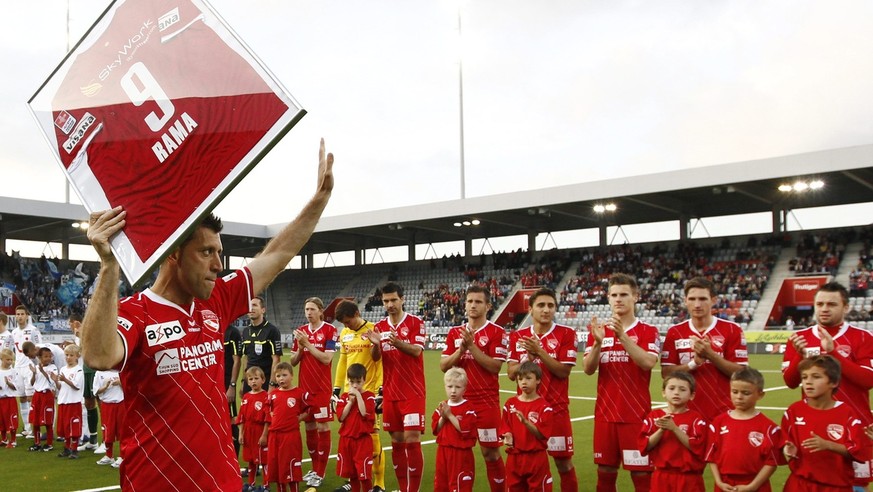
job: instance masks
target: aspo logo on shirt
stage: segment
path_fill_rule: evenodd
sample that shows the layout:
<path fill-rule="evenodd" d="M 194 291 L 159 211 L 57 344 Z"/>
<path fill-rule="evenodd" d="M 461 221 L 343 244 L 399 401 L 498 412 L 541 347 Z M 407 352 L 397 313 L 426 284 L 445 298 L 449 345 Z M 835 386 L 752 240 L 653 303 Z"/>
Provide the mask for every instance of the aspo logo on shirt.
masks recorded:
<path fill-rule="evenodd" d="M 146 338 L 150 347 L 158 345 L 166 344 L 170 342 L 182 339 L 187 334 L 178 322 L 172 322 L 161 323 L 146 326 L 145 331 Z"/>

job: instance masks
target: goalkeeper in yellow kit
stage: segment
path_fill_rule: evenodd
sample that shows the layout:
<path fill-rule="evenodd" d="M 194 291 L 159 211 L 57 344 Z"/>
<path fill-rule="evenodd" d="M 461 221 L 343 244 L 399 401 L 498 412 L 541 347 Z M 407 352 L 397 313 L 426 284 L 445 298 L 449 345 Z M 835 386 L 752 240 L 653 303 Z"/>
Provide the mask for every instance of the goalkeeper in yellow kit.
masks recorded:
<path fill-rule="evenodd" d="M 372 471 L 374 491 L 385 491 L 385 468 L 380 438 L 380 434 L 382 419 L 382 387 L 383 381 L 382 360 L 374 361 L 371 355 L 371 342 L 363 335 L 374 328 L 373 323 L 365 321 L 361 318 L 357 305 L 352 301 L 344 300 L 337 305 L 334 318 L 345 326 L 339 335 L 340 355 L 336 368 L 333 392 L 335 399 L 348 390 L 346 378 L 347 367 L 356 362 L 365 366 L 367 377 L 364 389 L 377 395 L 376 400 L 376 410 L 377 416 L 375 426 L 371 435 L 373 442 L 373 460 Z M 348 483 L 338 488 L 333 492 L 341 492 L 352 489 Z"/>

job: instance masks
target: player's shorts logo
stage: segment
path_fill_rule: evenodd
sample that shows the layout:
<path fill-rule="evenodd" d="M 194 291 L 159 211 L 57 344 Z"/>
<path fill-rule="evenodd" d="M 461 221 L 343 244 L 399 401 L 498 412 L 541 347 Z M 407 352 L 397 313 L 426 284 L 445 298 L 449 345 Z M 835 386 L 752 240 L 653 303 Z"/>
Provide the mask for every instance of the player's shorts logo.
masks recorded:
<path fill-rule="evenodd" d="M 763 444 L 764 436 L 762 433 L 753 431 L 748 434 L 748 440 L 750 444 L 754 447 L 759 447 Z"/>
<path fill-rule="evenodd" d="M 181 362 L 179 356 L 178 349 L 174 348 L 158 351 L 155 355 L 155 359 L 157 364 L 156 371 L 157 375 L 163 375 L 181 372 Z"/>
<path fill-rule="evenodd" d="M 839 440 L 843 437 L 844 433 L 844 426 L 837 424 L 829 424 L 827 428 L 827 433 L 830 438 L 835 441 Z"/>

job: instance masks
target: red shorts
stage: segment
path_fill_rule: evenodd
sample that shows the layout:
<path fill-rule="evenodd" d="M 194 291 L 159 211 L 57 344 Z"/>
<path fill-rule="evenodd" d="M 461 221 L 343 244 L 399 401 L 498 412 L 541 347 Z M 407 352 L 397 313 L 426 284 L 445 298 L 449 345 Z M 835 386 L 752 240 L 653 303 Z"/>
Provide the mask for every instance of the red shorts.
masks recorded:
<path fill-rule="evenodd" d="M 501 417 L 501 406 L 498 402 L 493 404 L 478 402 L 472 402 L 477 415 L 477 422 L 478 440 L 481 447 L 492 448 L 499 448 L 502 444 L 502 440 L 498 435 L 498 429 L 500 425 Z"/>
<path fill-rule="evenodd" d="M 55 396 L 50 390 L 43 392 L 35 392 L 32 397 L 29 418 L 30 423 L 34 426 L 52 426 L 54 422 L 54 408 Z"/>
<path fill-rule="evenodd" d="M 265 462 L 264 458 L 267 456 L 267 447 L 263 447 L 258 443 L 263 433 L 264 423 L 244 422 L 243 431 L 243 444 L 242 448 L 243 454 L 243 460 L 248 463 L 255 463 L 260 464 Z"/>
<path fill-rule="evenodd" d="M 446 446 L 438 446 L 435 469 L 434 491 L 465 492 L 472 492 L 475 474 L 475 462 L 472 448 L 458 448 Z"/>
<path fill-rule="evenodd" d="M 805 479 L 790 473 L 782 492 L 843 492 L 851 489 L 851 487 L 831 485 Z"/>
<path fill-rule="evenodd" d="M 277 432 L 269 431 L 268 436 L 267 471 L 271 483 L 283 483 L 300 482 L 302 478 L 302 441 L 299 431 L 285 432 Z"/>
<path fill-rule="evenodd" d="M 574 448 L 571 422 L 568 409 L 555 411 L 551 421 L 552 436 L 548 439 L 548 454 L 555 458 L 571 458 L 574 454 Z"/>
<path fill-rule="evenodd" d="M 399 432 L 409 430 L 417 430 L 424 433 L 425 427 L 424 416 L 425 402 L 424 398 L 413 398 L 405 400 L 383 400 L 383 429 L 388 432 Z"/>
<path fill-rule="evenodd" d="M 16 431 L 18 427 L 18 412 L 19 408 L 17 398 L 15 397 L 2 397 L 0 400 L 0 428 L 4 431 L 9 430 Z"/>
<path fill-rule="evenodd" d="M 721 474 L 721 479 L 725 484 L 734 486 L 745 485 L 749 484 L 756 478 L 756 474 L 739 475 L 725 474 Z M 758 488 L 758 492 L 771 492 L 770 482 L 767 481 Z"/>
<path fill-rule="evenodd" d="M 124 403 L 122 402 L 113 403 L 100 401 L 100 417 L 103 433 L 103 441 L 110 443 L 120 440 L 120 435 L 125 416 Z"/>
<path fill-rule="evenodd" d="M 647 455 L 642 455 L 637 446 L 637 441 L 642 423 L 628 423 L 602 422 L 595 421 L 593 435 L 594 460 L 595 464 L 616 468 L 623 466 L 625 470 L 651 472 L 653 468 Z"/>
<path fill-rule="evenodd" d="M 339 443 L 337 457 L 336 475 L 345 478 L 356 478 L 359 480 L 370 480 L 372 476 L 373 455 L 374 449 L 373 440 L 370 434 L 356 437 L 340 436 Z"/>
<path fill-rule="evenodd" d="M 651 492 L 674 492 L 678 491 L 687 492 L 705 492 L 705 486 L 702 472 L 681 472 L 659 469 L 655 469 L 652 476 L 651 483 Z"/>
<path fill-rule="evenodd" d="M 521 491 L 551 492 L 553 484 L 548 457 L 546 453 L 540 452 L 514 453 L 508 453 L 506 464 L 506 479 L 508 492 Z"/>
<path fill-rule="evenodd" d="M 332 393 L 325 393 L 321 394 L 311 394 L 309 410 L 307 411 L 308 417 L 303 421 L 308 423 L 313 422 L 318 422 L 322 423 L 327 422 L 332 422 L 334 419 L 334 413 L 331 402 Z"/>
<path fill-rule="evenodd" d="M 58 404 L 57 415 L 57 419 L 56 432 L 58 437 L 73 438 L 78 438 L 82 436 L 82 403 Z"/>

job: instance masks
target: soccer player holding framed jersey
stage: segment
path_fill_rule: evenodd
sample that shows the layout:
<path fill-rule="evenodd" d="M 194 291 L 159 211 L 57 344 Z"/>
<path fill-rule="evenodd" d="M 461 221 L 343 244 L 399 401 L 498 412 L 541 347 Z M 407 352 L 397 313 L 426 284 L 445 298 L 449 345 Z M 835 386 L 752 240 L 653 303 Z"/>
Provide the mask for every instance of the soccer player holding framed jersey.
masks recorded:
<path fill-rule="evenodd" d="M 637 281 L 628 275 L 619 273 L 609 277 L 608 299 L 613 315 L 603 323 L 593 318 L 583 360 L 584 373 L 591 375 L 598 371 L 597 394 L 594 421 L 594 460 L 598 467 L 598 491 L 615 491 L 619 465 L 629 471 L 637 491 L 649 491 L 652 467 L 647 456 L 641 455 L 638 449 L 637 440 L 640 426 L 651 409 L 649 386 L 652 368 L 657 364 L 660 354 L 660 335 L 657 328 L 642 322 L 635 315 L 635 306 L 639 299 L 639 291 Z"/>
<path fill-rule="evenodd" d="M 304 310 L 308 323 L 298 328 L 294 333 L 295 338 L 290 361 L 293 366 L 300 364 L 299 385 L 310 396 L 308 416 L 305 421 L 306 443 L 312 463 L 312 472 L 303 478 L 309 486 L 318 487 L 324 479 L 327 462 L 331 447 L 330 424 L 333 420 L 331 366 L 337 338 L 336 328 L 323 320 L 324 303 L 319 297 L 309 297 L 304 304 Z"/>
<path fill-rule="evenodd" d="M 502 443 L 497 433 L 500 423 L 500 404 L 498 376 L 504 362 L 508 356 L 508 347 L 509 337 L 504 329 L 488 320 L 487 316 L 491 306 L 489 289 L 481 286 L 472 286 L 467 289 L 465 300 L 465 310 L 468 323 L 450 329 L 440 363 L 440 368 L 444 373 L 454 366 L 465 370 L 467 378 L 465 397 L 473 407 L 478 416 L 477 424 L 480 447 L 485 462 L 489 485 L 492 492 L 505 490 L 505 466 L 499 450 Z"/>
<path fill-rule="evenodd" d="M 515 381 L 519 366 L 526 361 L 532 361 L 542 368 L 542 382 L 539 391 L 554 412 L 551 418 L 551 432 L 548 442 L 549 455 L 553 457 L 560 476 L 561 490 L 565 492 L 578 490 L 578 482 L 572 460 L 574 450 L 572 428 L 569 413 L 569 376 L 576 363 L 576 335 L 574 330 L 566 326 L 556 324 L 553 320 L 557 307 L 557 297 L 553 289 L 543 288 L 532 293 L 529 299 L 529 309 L 533 321 L 532 325 L 518 330 L 510 336 L 508 375 L 511 380 Z"/>
<path fill-rule="evenodd" d="M 425 337 L 423 320 L 404 311 L 403 289 L 400 285 L 390 282 L 382 287 L 382 304 L 389 316 L 377 323 L 374 330 L 366 333 L 372 344 L 371 353 L 374 360 L 383 360 L 383 427 L 390 434 L 392 442 L 392 459 L 401 492 L 419 490 L 423 469 L 423 456 L 421 448 L 421 434 L 424 430 L 425 386 L 423 355 Z"/>
<path fill-rule="evenodd" d="M 688 371 L 693 375 L 697 385 L 696 396 L 689 404 L 690 408 L 699 412 L 709 421 L 731 408 L 730 393 L 730 376 L 748 364 L 747 348 L 742 328 L 735 323 L 717 318 L 711 313 L 716 297 L 714 284 L 705 278 L 695 277 L 684 284 L 685 303 L 690 319 L 668 328 L 661 356 L 662 377 L 666 378 L 675 371 Z"/>
<path fill-rule="evenodd" d="M 91 213 L 88 237 L 101 259 L 99 278 L 81 331 L 85 362 L 96 369 L 119 368 L 126 401 L 127 416 L 121 439 L 126 458 L 120 472 L 122 489 L 173 489 L 238 491 L 241 484 L 239 465 L 232 443 L 224 382 L 222 358 L 224 327 L 249 310 L 249 301 L 255 293 L 263 291 L 307 242 L 333 190 L 333 155 L 325 152 L 323 139 L 319 151 L 318 182 L 315 193 L 294 221 L 285 226 L 246 267 L 219 278 L 222 267 L 221 223 L 211 216 L 164 260 L 153 287 L 119 302 L 117 287 L 121 271 L 108 242 L 131 220 L 148 220 L 148 217 L 130 217 L 120 208 Z M 136 445 L 136 452 L 127 452 Z"/>
<path fill-rule="evenodd" d="M 836 282 L 830 282 L 821 286 L 814 296 L 814 304 L 816 325 L 794 332 L 789 339 L 783 359 L 782 368 L 783 379 L 788 387 L 795 388 L 801 385 L 800 363 L 805 359 L 824 354 L 828 354 L 839 362 L 842 374 L 838 391 L 834 392 L 834 398 L 849 405 L 867 427 L 873 422 L 869 398 L 870 390 L 873 386 L 873 336 L 869 331 L 855 327 L 844 320 L 849 309 L 847 288 Z M 855 485 L 865 486 L 871 482 L 871 461 L 863 463 L 855 463 Z"/>

